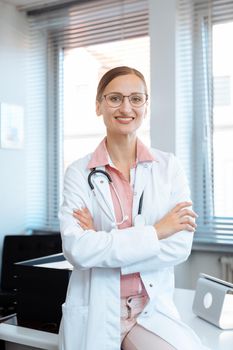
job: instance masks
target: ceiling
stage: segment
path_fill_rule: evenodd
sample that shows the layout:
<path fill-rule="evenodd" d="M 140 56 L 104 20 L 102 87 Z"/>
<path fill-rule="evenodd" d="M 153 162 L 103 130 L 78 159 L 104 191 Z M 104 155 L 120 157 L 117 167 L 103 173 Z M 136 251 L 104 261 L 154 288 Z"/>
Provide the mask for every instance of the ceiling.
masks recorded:
<path fill-rule="evenodd" d="M 3 2 L 11 4 L 16 6 L 17 8 L 22 9 L 29 9 L 33 7 L 40 6 L 40 7 L 44 5 L 47 6 L 53 3 L 57 3 L 62 1 L 54 0 L 3 0 Z M 64 3 L 69 1 L 71 0 L 63 0 Z"/>
<path fill-rule="evenodd" d="M 39 4 L 44 3 L 49 4 L 55 2 L 57 2 L 57 0 L 43 0 L 45 1 L 39 0 L 40 1 L 36 0 L 4 0 L 4 2 L 18 6 L 29 6 L 30 8 L 30 5 Z"/>

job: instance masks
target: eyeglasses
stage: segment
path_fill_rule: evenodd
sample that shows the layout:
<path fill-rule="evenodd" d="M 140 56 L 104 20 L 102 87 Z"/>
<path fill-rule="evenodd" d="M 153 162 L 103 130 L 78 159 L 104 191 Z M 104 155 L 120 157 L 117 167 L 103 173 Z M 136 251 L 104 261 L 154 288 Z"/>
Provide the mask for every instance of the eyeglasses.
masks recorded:
<path fill-rule="evenodd" d="M 105 98 L 107 105 L 113 108 L 119 107 L 123 102 L 125 97 L 127 97 L 132 107 L 139 107 L 143 106 L 146 102 L 148 98 L 148 95 L 144 93 L 133 93 L 129 95 L 124 95 L 120 93 L 110 93 L 103 96 Z"/>

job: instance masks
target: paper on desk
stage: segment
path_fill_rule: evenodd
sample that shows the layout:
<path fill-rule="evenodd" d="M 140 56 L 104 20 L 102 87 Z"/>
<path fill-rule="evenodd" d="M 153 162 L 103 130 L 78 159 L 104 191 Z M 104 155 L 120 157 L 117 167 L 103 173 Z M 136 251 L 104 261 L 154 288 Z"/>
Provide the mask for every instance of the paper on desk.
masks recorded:
<path fill-rule="evenodd" d="M 61 269 L 65 269 L 72 270 L 73 268 L 73 266 L 66 260 L 62 261 L 52 262 L 48 263 L 38 264 L 32 265 L 34 266 L 48 268 Z"/>

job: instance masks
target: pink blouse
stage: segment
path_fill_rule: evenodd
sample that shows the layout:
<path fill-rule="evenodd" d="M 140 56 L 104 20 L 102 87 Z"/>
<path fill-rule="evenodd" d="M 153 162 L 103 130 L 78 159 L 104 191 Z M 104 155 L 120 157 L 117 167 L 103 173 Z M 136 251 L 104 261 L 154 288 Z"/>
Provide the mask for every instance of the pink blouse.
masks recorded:
<path fill-rule="evenodd" d="M 134 183 L 136 168 L 138 162 L 143 162 L 154 161 L 155 159 L 150 152 L 146 146 L 137 138 L 137 153 L 136 162 L 130 171 L 130 183 L 119 170 L 115 167 L 110 158 L 106 146 L 105 137 L 94 152 L 88 165 L 88 168 L 94 168 L 100 166 L 105 166 L 106 171 L 108 172 L 112 179 L 113 183 L 120 198 L 124 209 L 124 214 L 128 216 L 128 218 L 125 222 L 118 226 L 119 229 L 127 228 L 132 226 L 132 208 L 134 192 Z M 121 275 L 121 296 L 122 298 L 139 294 L 140 293 L 146 294 L 146 291 L 140 277 L 140 273 L 132 273 L 134 274 Z M 115 211 L 115 216 L 118 223 L 122 220 L 122 214 L 119 202 L 111 186 L 110 188 L 114 207 Z"/>

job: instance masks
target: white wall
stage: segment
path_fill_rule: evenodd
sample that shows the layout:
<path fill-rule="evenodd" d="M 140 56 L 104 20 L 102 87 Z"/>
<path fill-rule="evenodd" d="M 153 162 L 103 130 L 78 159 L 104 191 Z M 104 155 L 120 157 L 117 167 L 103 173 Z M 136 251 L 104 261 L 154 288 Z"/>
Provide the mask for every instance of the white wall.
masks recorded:
<path fill-rule="evenodd" d="M 26 81 L 25 77 L 26 67 L 27 35 L 27 24 L 24 15 L 15 10 L 15 8 L 0 1 L 0 102 L 25 106 L 26 94 Z M 25 195 L 26 191 L 25 170 L 25 147 L 21 150 L 10 150 L 0 148 L 0 248 L 2 245 L 2 239 L 5 234 L 12 234 L 21 232 L 24 228 L 25 222 L 25 208 L 26 200 Z"/>
<path fill-rule="evenodd" d="M 175 68 L 175 47 L 176 25 L 176 4 L 177 0 L 149 0 L 150 10 L 150 26 L 151 48 L 151 143 L 153 147 L 162 149 L 163 151 L 175 152 Z"/>
<path fill-rule="evenodd" d="M 219 261 L 219 257 L 224 254 L 214 252 L 198 251 L 193 251 L 187 262 L 183 263 L 176 267 L 176 285 L 181 288 L 195 289 L 197 280 L 200 272 L 202 272 L 214 276 L 221 278 L 221 267 Z"/>

